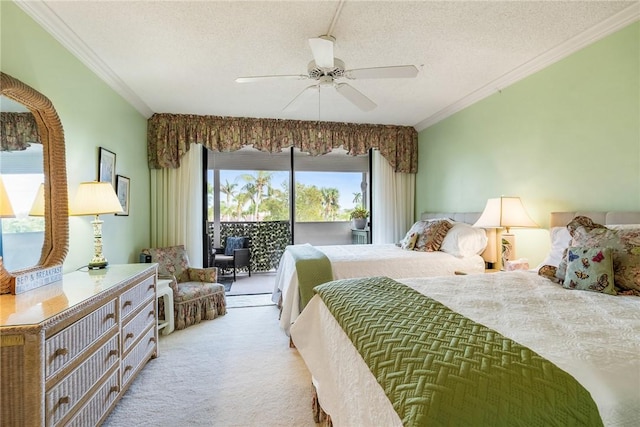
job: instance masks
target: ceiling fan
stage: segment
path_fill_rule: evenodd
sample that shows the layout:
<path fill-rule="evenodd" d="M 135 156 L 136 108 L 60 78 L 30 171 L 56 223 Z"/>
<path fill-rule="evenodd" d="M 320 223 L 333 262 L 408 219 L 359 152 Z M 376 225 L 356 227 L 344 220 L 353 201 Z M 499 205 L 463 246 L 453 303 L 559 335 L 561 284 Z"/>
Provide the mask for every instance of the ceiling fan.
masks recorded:
<path fill-rule="evenodd" d="M 306 93 L 312 91 L 319 91 L 321 86 L 333 86 L 337 92 L 353 104 L 365 112 L 373 110 L 377 105 L 365 95 L 347 83 L 339 81 L 343 79 L 351 80 L 366 79 L 395 78 L 410 78 L 418 76 L 418 69 L 413 65 L 407 65 L 352 69 L 346 69 L 343 61 L 334 57 L 334 49 L 335 37 L 328 35 L 325 35 L 309 39 L 309 44 L 314 58 L 307 66 L 307 74 L 291 75 L 273 75 L 238 77 L 235 82 L 246 83 L 277 79 L 304 80 L 315 80 L 315 83 L 307 87 L 294 98 L 284 109 L 286 111 L 292 109 L 298 99 Z"/>

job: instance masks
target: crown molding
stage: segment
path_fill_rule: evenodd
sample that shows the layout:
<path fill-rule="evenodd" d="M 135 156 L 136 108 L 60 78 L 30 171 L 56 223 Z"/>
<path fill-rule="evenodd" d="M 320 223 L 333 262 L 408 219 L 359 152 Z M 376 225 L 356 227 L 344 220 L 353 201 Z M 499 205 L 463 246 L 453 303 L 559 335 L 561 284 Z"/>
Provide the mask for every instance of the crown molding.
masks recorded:
<path fill-rule="evenodd" d="M 112 88 L 116 92 L 121 96 L 146 118 L 148 118 L 154 113 L 119 77 L 116 73 L 101 60 L 59 17 L 44 1 L 24 0 L 13 0 L 16 4 L 85 65 Z"/>
<path fill-rule="evenodd" d="M 443 109 L 428 117 L 414 126 L 417 131 L 421 131 L 437 123 L 483 99 L 541 70 L 591 44 L 608 36 L 640 19 L 640 2 L 637 2 L 576 36 L 516 68 Z"/>

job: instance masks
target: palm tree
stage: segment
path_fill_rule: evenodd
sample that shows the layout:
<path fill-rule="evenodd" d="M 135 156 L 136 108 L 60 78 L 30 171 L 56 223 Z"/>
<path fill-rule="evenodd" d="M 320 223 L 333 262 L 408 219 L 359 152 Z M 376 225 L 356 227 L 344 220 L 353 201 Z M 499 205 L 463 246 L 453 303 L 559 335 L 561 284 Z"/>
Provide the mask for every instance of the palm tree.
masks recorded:
<path fill-rule="evenodd" d="M 325 220 L 333 221 L 339 208 L 339 190 L 335 188 L 322 188 L 321 187 L 323 216 L 324 216 Z"/>
<path fill-rule="evenodd" d="M 253 202 L 253 215 L 255 221 L 259 219 L 260 206 L 266 195 L 267 195 L 272 191 L 271 186 L 272 172 L 262 171 L 258 171 L 257 175 L 247 174 L 242 175 L 242 178 L 246 183 L 243 189 L 251 193 L 251 198 Z"/>
<path fill-rule="evenodd" d="M 226 197 L 226 201 L 224 207 L 222 207 L 221 212 L 222 216 L 227 215 L 227 220 L 230 220 L 232 214 L 232 210 L 231 205 L 232 207 L 231 199 L 235 197 L 235 188 L 239 185 L 235 183 L 231 183 L 227 180 L 225 180 L 225 183 L 220 186 L 220 192 L 224 193 Z"/>

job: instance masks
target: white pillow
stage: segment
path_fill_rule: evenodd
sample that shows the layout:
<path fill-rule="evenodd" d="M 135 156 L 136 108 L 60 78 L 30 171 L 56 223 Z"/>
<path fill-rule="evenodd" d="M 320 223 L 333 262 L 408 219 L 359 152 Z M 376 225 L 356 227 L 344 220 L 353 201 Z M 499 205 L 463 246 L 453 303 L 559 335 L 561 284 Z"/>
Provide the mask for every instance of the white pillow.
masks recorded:
<path fill-rule="evenodd" d="M 452 227 L 447 233 L 440 248 L 441 251 L 448 253 L 457 257 L 467 257 L 481 254 L 486 247 L 488 241 L 486 232 L 483 228 L 475 227 L 465 223 L 460 223 L 454 222 Z"/>
<path fill-rule="evenodd" d="M 549 253 L 538 268 L 547 265 L 558 267 L 561 261 L 565 249 L 566 249 L 570 246 L 572 238 L 567 227 L 552 227 L 550 231 L 551 243 L 551 248 Z"/>

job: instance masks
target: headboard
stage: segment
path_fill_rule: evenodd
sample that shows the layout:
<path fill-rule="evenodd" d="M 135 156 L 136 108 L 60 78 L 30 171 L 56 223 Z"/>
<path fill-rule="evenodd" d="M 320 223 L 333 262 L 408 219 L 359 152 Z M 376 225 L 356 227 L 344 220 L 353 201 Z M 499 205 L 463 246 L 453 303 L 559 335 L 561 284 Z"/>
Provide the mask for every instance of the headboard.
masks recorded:
<path fill-rule="evenodd" d="M 561 227 L 566 226 L 575 216 L 585 216 L 590 218 L 595 222 L 603 225 L 626 224 L 640 224 L 640 212 L 635 211 L 620 212 L 622 211 L 594 212 L 587 211 L 579 212 L 551 212 L 550 219 L 550 227 Z"/>
<path fill-rule="evenodd" d="M 421 220 L 425 220 L 443 218 L 448 218 L 457 222 L 461 222 L 473 225 L 481 216 L 482 212 L 423 212 L 421 215 Z M 496 235 L 496 229 L 486 229 L 488 240 L 487 246 L 485 250 L 481 255 L 485 262 L 492 263 L 496 263 L 498 260 L 497 256 Z"/>

